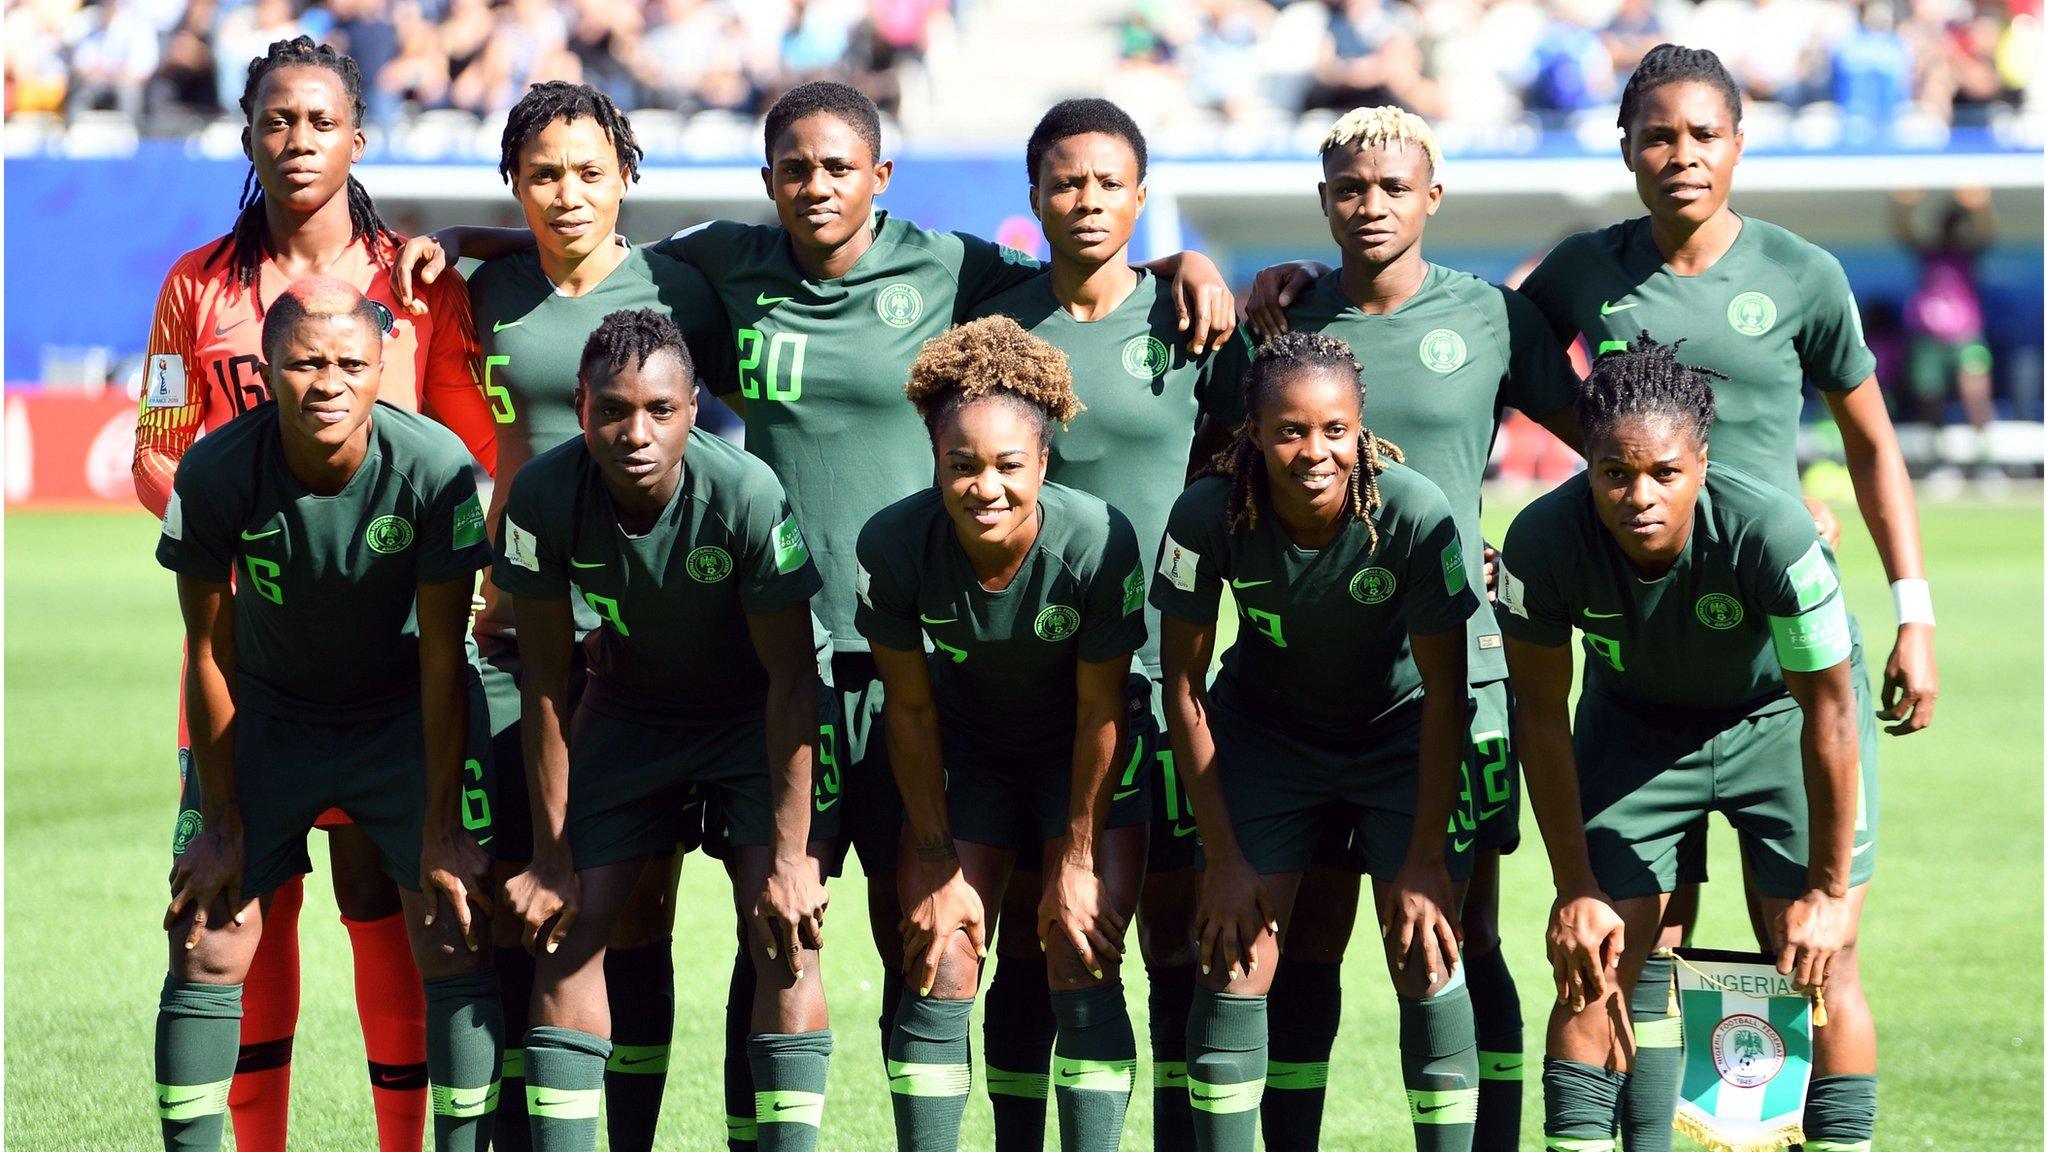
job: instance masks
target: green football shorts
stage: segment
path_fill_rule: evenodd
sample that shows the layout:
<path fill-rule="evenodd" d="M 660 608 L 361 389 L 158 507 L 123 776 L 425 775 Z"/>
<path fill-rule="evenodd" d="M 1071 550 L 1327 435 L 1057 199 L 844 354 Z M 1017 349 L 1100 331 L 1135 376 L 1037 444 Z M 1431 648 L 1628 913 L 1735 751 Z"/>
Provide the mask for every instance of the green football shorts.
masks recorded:
<path fill-rule="evenodd" d="M 808 842 L 838 841 L 842 836 L 844 783 L 842 770 L 846 754 L 841 735 L 842 705 L 836 691 L 828 684 L 818 685 L 818 721 L 816 738 L 813 744 L 812 805 Z M 732 859 L 732 843 L 721 793 L 700 786 L 696 789 L 702 797 L 702 846 L 706 855 L 722 861 Z"/>
<path fill-rule="evenodd" d="M 576 869 L 581 870 L 672 853 L 692 822 L 702 827 L 692 790 L 717 793 L 730 843 L 740 846 L 768 845 L 771 841 L 773 810 L 763 717 L 757 713 L 724 725 L 687 727 L 649 724 L 585 709 L 576 711 L 569 736 L 570 773 L 566 832 Z"/>

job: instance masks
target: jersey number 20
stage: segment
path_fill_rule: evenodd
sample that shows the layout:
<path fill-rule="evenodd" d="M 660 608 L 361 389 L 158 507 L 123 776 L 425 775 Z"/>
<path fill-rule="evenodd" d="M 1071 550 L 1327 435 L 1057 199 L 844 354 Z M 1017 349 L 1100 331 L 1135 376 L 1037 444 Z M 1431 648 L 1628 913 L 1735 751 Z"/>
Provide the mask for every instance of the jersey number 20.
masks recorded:
<path fill-rule="evenodd" d="M 780 402 L 795 402 L 801 398 L 807 335 L 780 332 L 769 335 L 755 328 L 740 328 L 736 333 L 738 351 L 741 358 L 737 367 L 741 394 L 746 399 L 763 399 Z"/>

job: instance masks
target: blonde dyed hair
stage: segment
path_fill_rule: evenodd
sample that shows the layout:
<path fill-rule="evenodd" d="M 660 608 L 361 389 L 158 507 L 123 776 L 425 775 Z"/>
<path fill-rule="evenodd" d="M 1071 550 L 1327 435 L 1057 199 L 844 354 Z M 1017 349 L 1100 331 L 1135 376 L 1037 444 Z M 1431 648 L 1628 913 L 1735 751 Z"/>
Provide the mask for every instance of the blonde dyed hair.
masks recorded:
<path fill-rule="evenodd" d="M 1319 156 L 1326 156 L 1336 148 L 1353 144 L 1361 150 L 1373 147 L 1394 144 L 1416 144 L 1426 152 L 1433 172 L 1442 167 L 1443 157 L 1433 131 L 1425 120 L 1413 113 L 1393 105 L 1355 108 L 1338 119 L 1326 133 L 1319 148 Z"/>

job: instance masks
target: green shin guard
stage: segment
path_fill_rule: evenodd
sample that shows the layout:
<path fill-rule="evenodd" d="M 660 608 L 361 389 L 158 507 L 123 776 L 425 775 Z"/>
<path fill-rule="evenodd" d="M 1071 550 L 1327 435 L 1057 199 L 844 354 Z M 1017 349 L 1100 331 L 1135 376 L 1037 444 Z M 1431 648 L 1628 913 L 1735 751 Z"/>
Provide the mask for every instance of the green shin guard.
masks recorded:
<path fill-rule="evenodd" d="M 1196 1144 L 1188 1096 L 1186 1031 L 1195 983 L 1195 967 L 1191 964 L 1148 969 L 1148 1026 L 1152 1066 L 1154 1152 L 1183 1152 Z"/>
<path fill-rule="evenodd" d="M 1053 1007 L 1047 990 L 1044 963 L 1030 964 L 1025 958 L 1004 956 L 997 960 L 993 976 L 983 998 L 985 1082 L 994 1117 L 996 1152 L 1040 1152 L 1044 1145 L 1049 1079 L 1055 1030 Z"/>
<path fill-rule="evenodd" d="M 167 975 L 161 991 L 155 1038 L 155 1091 L 163 1144 L 167 1152 L 218 1152 L 223 1140 L 230 1087 L 237 1061 L 242 1010 L 242 984 L 216 985 L 186 983 Z"/>
<path fill-rule="evenodd" d="M 1517 1148 L 1521 1122 L 1525 1055 L 1523 1025 L 1518 992 L 1500 948 L 1496 947 L 1481 956 L 1464 956 L 1479 1052 L 1479 1107 L 1473 1145 L 1478 1150 Z"/>
<path fill-rule="evenodd" d="M 486 970 L 424 981 L 426 1046 L 435 1152 L 482 1152 L 491 1145 L 495 1114 L 499 1103 L 504 1024 L 500 984 L 494 971 Z"/>
<path fill-rule="evenodd" d="M 673 941 L 666 940 L 655 946 L 608 950 L 604 962 L 607 995 L 613 1024 L 612 1047 L 605 1074 L 606 1128 L 611 1152 L 651 1152 L 666 1082 L 675 1015 Z"/>
<path fill-rule="evenodd" d="M 1672 1000 L 1674 961 L 1670 953 L 1656 953 L 1648 957 L 1628 1000 L 1635 1043 L 1635 1056 L 1623 1088 L 1620 1108 L 1621 1134 L 1629 1152 L 1670 1152 L 1673 1146 L 1673 1125 L 1684 1061 L 1682 1020 Z"/>
<path fill-rule="evenodd" d="M 610 1041 L 586 1032 L 548 1026 L 531 1027 L 526 1038 L 527 1086 L 527 1111 L 535 1152 L 595 1152 L 605 1080 L 605 1065 L 612 1048 Z"/>
<path fill-rule="evenodd" d="M 798 1034 L 756 1034 L 746 1041 L 752 1081 L 757 1085 L 755 1114 L 758 1144 L 762 1152 L 813 1152 L 818 1147 L 833 1034 L 828 1030 Z"/>
<path fill-rule="evenodd" d="M 1470 1152 L 1478 1109 L 1479 1082 L 1477 1047 L 1470 996 L 1464 985 L 1464 971 L 1461 965 L 1444 988 L 1427 999 L 1399 998 L 1399 1046 L 1416 1148 L 1421 1152 Z"/>
<path fill-rule="evenodd" d="M 1815 1075 L 1810 1082 L 1803 1126 L 1807 1139 L 1805 1152 L 1871 1152 L 1877 1106 L 1877 1081 L 1874 1075 Z"/>
<path fill-rule="evenodd" d="M 1057 1025 L 1053 1071 L 1062 1152 L 1117 1152 L 1136 1073 L 1135 1040 L 1119 980 L 1098 987 L 1052 993 L 1050 998 Z"/>
<path fill-rule="evenodd" d="M 1267 1063 L 1267 1007 L 1265 998 L 1214 992 L 1198 985 L 1193 991 L 1186 1035 L 1188 1094 L 1196 1147 L 1201 1152 L 1252 1152 L 1256 1138 Z"/>
<path fill-rule="evenodd" d="M 1545 1058 L 1542 1079 L 1545 1104 L 1545 1152 L 1615 1152 L 1614 1119 L 1625 1075 L 1576 1061 Z"/>
<path fill-rule="evenodd" d="M 1268 999 L 1269 1047 L 1265 1094 L 1261 1109 L 1261 1128 L 1267 1152 L 1315 1152 L 1319 1145 L 1331 1053 L 1341 1017 L 1341 965 L 1291 960 L 1282 955 Z"/>
<path fill-rule="evenodd" d="M 735 956 L 725 1008 L 723 1068 L 727 1152 L 753 1152 L 757 1145 L 758 1128 L 755 1116 L 756 1087 L 748 1051 L 752 1004 L 756 985 L 756 974 L 742 944 Z"/>
<path fill-rule="evenodd" d="M 887 1070 L 899 1152 L 951 1152 L 956 1148 L 971 1081 L 968 1026 L 973 1000 L 945 1000 L 906 994 L 899 999 L 896 1022 L 887 1048 Z"/>

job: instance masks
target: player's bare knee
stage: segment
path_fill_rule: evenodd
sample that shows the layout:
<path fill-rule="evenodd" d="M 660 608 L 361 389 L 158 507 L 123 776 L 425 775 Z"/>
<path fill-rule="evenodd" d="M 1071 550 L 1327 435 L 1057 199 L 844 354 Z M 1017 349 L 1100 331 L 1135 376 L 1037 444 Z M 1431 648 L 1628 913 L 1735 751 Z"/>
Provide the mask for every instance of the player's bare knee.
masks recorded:
<path fill-rule="evenodd" d="M 1064 937 L 1064 933 L 1056 931 L 1048 944 L 1045 964 L 1048 988 L 1053 991 L 1080 991 L 1095 987 L 1118 978 L 1120 969 L 1117 963 L 1099 955 L 1095 959 L 1093 971 L 1090 966 Z M 1102 978 L 1097 980 L 1096 971 L 1102 972 Z"/>
<path fill-rule="evenodd" d="M 963 932 L 955 932 L 942 952 L 938 969 L 929 994 L 937 999 L 972 999 L 979 985 L 981 960 Z"/>

